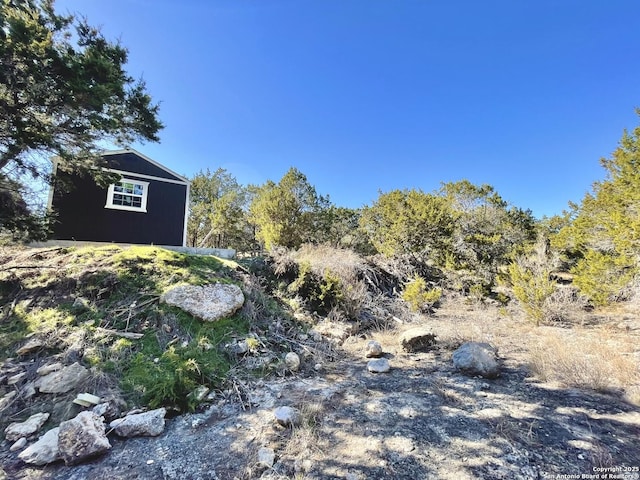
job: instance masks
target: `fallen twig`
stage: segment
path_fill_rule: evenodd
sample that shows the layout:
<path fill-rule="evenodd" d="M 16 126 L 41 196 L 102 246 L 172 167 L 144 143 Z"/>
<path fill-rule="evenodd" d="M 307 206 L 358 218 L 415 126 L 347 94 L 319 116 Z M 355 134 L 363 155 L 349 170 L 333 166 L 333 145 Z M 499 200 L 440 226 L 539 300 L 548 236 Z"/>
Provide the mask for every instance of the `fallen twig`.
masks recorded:
<path fill-rule="evenodd" d="M 96 330 L 101 333 L 107 334 L 108 335 L 112 335 L 124 338 L 136 340 L 141 338 L 145 335 L 140 333 L 124 332 L 98 327 Z"/>

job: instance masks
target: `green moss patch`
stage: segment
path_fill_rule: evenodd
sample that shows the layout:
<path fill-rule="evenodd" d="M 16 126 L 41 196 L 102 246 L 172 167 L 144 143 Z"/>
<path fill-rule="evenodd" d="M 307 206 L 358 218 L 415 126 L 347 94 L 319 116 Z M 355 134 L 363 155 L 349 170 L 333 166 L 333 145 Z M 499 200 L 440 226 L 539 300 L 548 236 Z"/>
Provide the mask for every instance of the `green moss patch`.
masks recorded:
<path fill-rule="evenodd" d="M 232 268 L 215 257 L 188 255 L 154 247 L 133 247 L 125 249 L 115 246 L 21 251 L 8 261 L 10 267 L 1 274 L 0 360 L 11 357 L 29 334 L 43 337 L 61 353 L 71 346 L 81 353 L 81 363 L 91 368 L 96 377 L 110 376 L 114 383 L 119 383 L 131 404 L 175 407 L 182 410 L 194 408 L 198 401 L 192 393 L 197 387 L 220 388 L 233 362 L 221 345 L 232 338 L 245 337 L 249 331 L 249 321 L 240 315 L 213 323 L 205 323 L 178 309 L 160 303 L 159 298 L 166 289 L 179 283 L 199 285 L 217 282 L 235 282 Z M 42 352 L 34 352 L 27 355 L 38 359 Z"/>

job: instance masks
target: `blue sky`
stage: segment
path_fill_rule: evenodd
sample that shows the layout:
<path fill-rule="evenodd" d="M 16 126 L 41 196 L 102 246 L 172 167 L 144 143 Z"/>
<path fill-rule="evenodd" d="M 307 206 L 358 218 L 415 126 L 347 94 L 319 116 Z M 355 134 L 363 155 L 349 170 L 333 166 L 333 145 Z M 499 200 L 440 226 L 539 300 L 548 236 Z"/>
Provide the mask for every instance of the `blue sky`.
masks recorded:
<path fill-rule="evenodd" d="M 130 50 L 128 70 L 133 77 L 144 77 L 151 95 L 161 103 L 160 118 L 165 124 L 160 144 L 133 145 L 137 150 L 189 177 L 203 169 L 225 168 L 243 184 L 277 181 L 293 165 L 304 173 L 320 194 L 327 194 L 338 206 L 357 207 L 374 202 L 380 191 L 409 188 L 433 191 L 443 182 L 467 179 L 476 184 L 490 183 L 506 200 L 539 216 L 560 213 L 570 200 L 579 202 L 594 181 L 605 178 L 598 159 L 609 155 L 616 147 L 624 129 L 632 129 L 640 123 L 634 109 L 640 106 L 640 2 L 634 0 L 187 0 L 57 0 L 57 10 L 77 12 Z"/>

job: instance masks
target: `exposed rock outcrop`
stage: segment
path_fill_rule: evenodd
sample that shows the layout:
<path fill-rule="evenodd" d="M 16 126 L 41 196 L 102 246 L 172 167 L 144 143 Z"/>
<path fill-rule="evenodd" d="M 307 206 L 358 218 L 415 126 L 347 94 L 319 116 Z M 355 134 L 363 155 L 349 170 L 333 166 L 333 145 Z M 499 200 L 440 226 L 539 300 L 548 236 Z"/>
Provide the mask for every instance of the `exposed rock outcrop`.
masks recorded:
<path fill-rule="evenodd" d="M 57 461 L 61 458 L 58 447 L 59 427 L 55 427 L 47 432 L 36 442 L 27 448 L 17 456 L 26 463 L 41 466 Z"/>

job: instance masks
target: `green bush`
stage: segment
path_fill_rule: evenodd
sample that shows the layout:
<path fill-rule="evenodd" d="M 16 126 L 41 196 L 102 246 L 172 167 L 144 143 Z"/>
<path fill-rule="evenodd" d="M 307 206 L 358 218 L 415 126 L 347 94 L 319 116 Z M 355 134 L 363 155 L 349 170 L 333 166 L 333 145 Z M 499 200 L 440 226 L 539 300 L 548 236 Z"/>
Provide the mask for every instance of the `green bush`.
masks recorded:
<path fill-rule="evenodd" d="M 342 284 L 339 277 L 331 271 L 327 269 L 322 276 L 315 274 L 309 262 L 301 262 L 298 267 L 298 276 L 287 288 L 287 292 L 298 295 L 306 301 L 308 306 L 311 310 L 315 311 L 322 315 L 328 314 L 332 309 L 340 304 L 343 298 L 343 293 Z"/>
<path fill-rule="evenodd" d="M 634 265 L 633 259 L 607 254 L 593 250 L 589 250 L 572 271 L 574 275 L 574 283 L 595 305 L 606 305 L 622 296 L 625 289 L 632 281 L 638 270 Z"/>
<path fill-rule="evenodd" d="M 521 258 L 511 264 L 508 269 L 513 290 L 515 296 L 520 303 L 528 318 L 535 322 L 539 326 L 541 321 L 545 319 L 545 304 L 547 300 L 553 293 L 555 289 L 555 282 L 550 279 L 549 270 L 537 263 Z"/>
<path fill-rule="evenodd" d="M 403 300 L 407 302 L 412 310 L 418 312 L 422 312 L 429 311 L 440 299 L 442 295 L 442 290 L 439 288 L 428 289 L 426 280 L 417 275 L 412 279 L 406 285 L 402 295 Z"/>

